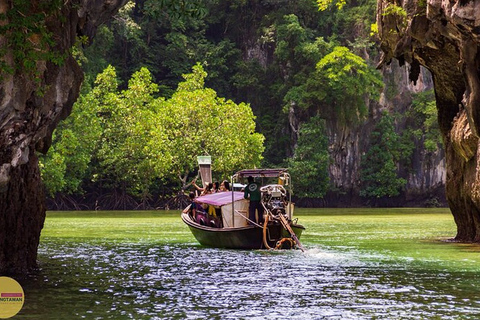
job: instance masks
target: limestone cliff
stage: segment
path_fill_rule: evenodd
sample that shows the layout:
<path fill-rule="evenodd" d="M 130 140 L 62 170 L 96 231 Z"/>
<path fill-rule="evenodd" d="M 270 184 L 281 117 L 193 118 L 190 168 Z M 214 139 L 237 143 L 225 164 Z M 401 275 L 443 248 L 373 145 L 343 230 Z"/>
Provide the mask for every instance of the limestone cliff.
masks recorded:
<path fill-rule="evenodd" d="M 480 126 L 480 80 L 479 76 L 480 56 L 478 51 L 480 38 L 480 1 L 450 1 L 430 0 L 424 1 L 412 0 L 398 1 L 378 0 L 377 20 L 382 49 L 384 53 L 381 65 L 389 64 L 393 57 L 410 66 L 410 80 L 417 81 L 421 65 L 425 67 L 432 73 L 438 110 L 439 123 L 445 147 L 447 169 L 446 186 L 446 196 L 457 226 L 456 239 L 460 241 L 480 241 L 480 157 L 478 145 Z"/>
<path fill-rule="evenodd" d="M 36 151 L 44 152 L 49 148 L 52 131 L 61 119 L 68 115 L 74 102 L 78 96 L 79 88 L 83 78 L 82 72 L 70 54 L 78 36 L 86 36 L 91 39 L 99 24 L 103 23 L 124 4 L 127 0 L 82 0 L 45 2 L 40 0 L 22 1 L 14 1 L 0 0 L 1 27 L 0 44 L 2 55 L 0 59 L 0 172 L 0 274 L 28 271 L 35 267 L 38 243 L 45 216 L 45 199 L 41 185 Z"/>
<path fill-rule="evenodd" d="M 396 60 L 382 69 L 385 87 L 378 103 L 371 101 L 370 106 L 369 117 L 363 122 L 355 126 L 340 126 L 335 122 L 328 122 L 328 135 L 330 139 L 330 146 L 329 150 L 332 160 L 330 166 L 330 179 L 335 191 L 328 194 L 325 206 L 353 206 L 366 205 L 368 200 L 359 196 L 361 188 L 360 181 L 360 169 L 362 156 L 370 147 L 368 138 L 379 119 L 383 110 L 388 110 L 392 114 L 400 115 L 395 117 L 396 131 L 401 136 L 408 130 L 405 115 L 411 107 L 413 94 L 433 88 L 432 80 L 428 70 L 421 68 L 420 77 L 415 85 L 408 80 L 408 66 L 400 66 Z M 443 149 L 433 153 L 427 152 L 423 146 L 422 141 L 418 140 L 408 163 L 399 165 L 399 175 L 408 181 L 400 197 L 382 199 L 379 204 L 387 206 L 414 206 L 440 203 L 443 199 L 445 180 L 445 160 Z"/>

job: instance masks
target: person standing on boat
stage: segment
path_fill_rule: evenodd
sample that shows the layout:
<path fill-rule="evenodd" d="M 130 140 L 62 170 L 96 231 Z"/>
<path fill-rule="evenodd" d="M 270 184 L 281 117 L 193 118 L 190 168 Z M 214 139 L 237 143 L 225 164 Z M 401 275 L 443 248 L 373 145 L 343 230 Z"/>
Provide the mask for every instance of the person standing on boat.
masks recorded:
<path fill-rule="evenodd" d="M 249 225 L 256 221 L 255 212 L 256 210 L 258 213 L 258 224 L 264 224 L 263 213 L 264 211 L 261 202 L 261 197 L 260 184 L 254 180 L 253 176 L 248 176 L 248 183 L 244 190 L 244 198 L 249 200 L 249 221 L 250 219 Z"/>

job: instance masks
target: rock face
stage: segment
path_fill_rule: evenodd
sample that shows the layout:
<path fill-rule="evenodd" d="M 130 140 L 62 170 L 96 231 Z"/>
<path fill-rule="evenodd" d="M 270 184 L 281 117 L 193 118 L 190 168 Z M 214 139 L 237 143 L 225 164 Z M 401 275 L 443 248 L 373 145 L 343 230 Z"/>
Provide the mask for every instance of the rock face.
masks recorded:
<path fill-rule="evenodd" d="M 382 69 L 383 77 L 386 86 L 378 103 L 371 101 L 368 119 L 357 126 L 340 126 L 335 122 L 327 122 L 328 134 L 330 138 L 330 146 L 329 151 L 332 159 L 329 170 L 330 174 L 330 180 L 337 193 L 327 194 L 325 206 L 362 206 L 368 204 L 368 199 L 359 196 L 362 187 L 360 181 L 361 159 L 370 147 L 369 137 L 384 110 L 388 110 L 392 114 L 405 115 L 411 109 L 413 94 L 434 88 L 430 73 L 425 68 L 421 67 L 419 79 L 415 85 L 408 80 L 408 66 L 399 66 L 398 61 L 394 60 Z M 381 206 L 407 206 L 434 205 L 443 203 L 446 173 L 445 166 L 445 156 L 442 149 L 432 152 L 427 152 L 423 146 L 423 140 L 415 141 L 417 146 L 413 151 L 408 163 L 399 163 L 399 175 L 407 180 L 405 190 L 400 196 L 382 199 Z M 396 131 L 402 135 L 406 130 L 408 119 L 400 116 L 396 119 Z"/>
<path fill-rule="evenodd" d="M 445 147 L 447 169 L 446 186 L 446 196 L 457 226 L 456 240 L 480 242 L 480 164 L 479 143 L 480 121 L 480 80 L 479 76 L 480 58 L 479 50 L 480 36 L 480 1 L 450 1 L 430 0 L 424 1 L 414 0 L 396 1 L 378 0 L 377 21 L 383 54 L 382 64 L 390 63 L 391 59 L 395 58 L 410 65 L 410 79 L 416 82 L 421 66 L 425 67 L 431 72 L 434 84 L 438 113 L 439 123 Z"/>
<path fill-rule="evenodd" d="M 57 9 L 47 5 L 45 1 L 37 0 L 18 2 L 0 0 L 0 14 L 7 17 L 0 21 L 0 26 L 13 26 L 15 17 L 22 16 L 28 21 L 33 21 L 31 26 L 13 27 L 0 35 L 0 48 L 8 48 L 0 60 L 0 168 L 0 274 L 17 273 L 24 273 L 35 268 L 38 244 L 45 217 L 45 199 L 41 184 L 36 152 L 46 152 L 50 145 L 52 131 L 60 120 L 69 115 L 72 106 L 78 95 L 83 76 L 81 70 L 69 52 L 79 36 L 86 36 L 92 38 L 98 26 L 111 17 L 127 0 L 94 0 L 60 1 Z M 22 52 L 22 49 L 38 52 L 38 57 L 46 57 L 39 53 L 50 52 L 58 53 L 61 61 L 46 58 L 35 60 L 33 66 L 27 70 L 27 58 L 18 58 L 27 56 L 32 52 Z M 27 34 L 25 41 L 30 46 L 12 45 L 13 37 L 20 32 Z M 39 31 L 38 25 L 43 26 L 45 31 L 50 32 L 49 41 L 45 41 L 46 34 Z M 44 20 L 38 22 L 38 16 L 43 16 Z"/>

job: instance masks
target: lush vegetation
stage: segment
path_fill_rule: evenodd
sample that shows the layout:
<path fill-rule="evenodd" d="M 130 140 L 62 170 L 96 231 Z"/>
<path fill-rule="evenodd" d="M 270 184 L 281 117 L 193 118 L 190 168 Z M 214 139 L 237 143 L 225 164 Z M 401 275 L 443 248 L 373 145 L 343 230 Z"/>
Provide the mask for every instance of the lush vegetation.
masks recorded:
<path fill-rule="evenodd" d="M 335 128 L 359 127 L 372 117 L 370 110 L 384 88 L 384 80 L 373 64 L 378 52 L 370 33 L 375 14 L 375 0 L 365 0 L 353 3 L 337 2 L 338 11 L 329 1 L 240 0 L 210 1 L 137 0 L 128 2 L 111 23 L 100 28 L 93 44 L 82 38 L 72 51 L 87 75 L 83 89 L 71 117 L 60 125 L 54 135 L 54 142 L 49 154 L 41 159 L 42 173 L 48 192 L 59 208 L 68 202 L 106 208 L 156 207 L 173 195 L 182 194 L 196 174 L 196 156 L 207 154 L 213 157 L 214 178 L 225 179 L 236 169 L 257 166 L 289 166 L 296 174 L 295 196 L 319 199 L 336 187 L 330 183 L 329 174 L 331 134 Z M 405 178 L 399 168 L 407 165 L 414 146 L 411 139 L 421 141 L 432 154 L 441 147 L 435 137 L 435 108 L 433 96 L 420 94 L 405 115 L 400 116 L 390 111 L 382 115 L 370 137 L 372 147 L 362 163 L 360 179 L 364 197 L 373 199 L 397 195 L 404 188 Z M 398 122 L 408 123 L 406 132 L 398 132 Z M 394 88 L 387 83 L 384 93 L 395 95 Z"/>
<path fill-rule="evenodd" d="M 362 188 L 360 195 L 373 198 L 380 198 L 385 196 L 389 197 L 398 195 L 405 184 L 406 180 L 397 176 L 397 163 L 399 162 L 401 153 L 400 152 L 399 136 L 395 131 L 393 118 L 388 113 L 384 113 L 371 134 L 370 140 L 370 147 L 362 159 L 362 167 L 361 174 Z"/>
<path fill-rule="evenodd" d="M 328 168 L 329 164 L 328 141 L 325 131 L 325 121 L 318 116 L 312 117 L 308 122 L 302 124 L 299 130 L 299 135 L 298 144 L 295 150 L 295 155 L 291 158 L 289 166 L 291 175 L 296 177 L 295 184 L 295 194 L 300 197 L 317 198 L 323 197 L 329 189 L 329 175 Z"/>
<path fill-rule="evenodd" d="M 204 87 L 206 72 L 197 64 L 191 74 L 184 75 L 185 81 L 180 84 L 171 98 L 153 97 L 159 88 L 152 80 L 150 72 L 144 68 L 132 75 L 126 90 L 119 90 L 115 69 L 111 66 L 98 76 L 93 89 L 80 99 L 69 121 L 56 130 L 54 146 L 50 152 L 41 159 L 42 175 L 51 197 L 58 192 L 73 193 L 82 191 L 81 182 L 89 182 L 117 192 L 113 197 L 108 193 L 105 206 L 116 208 L 128 208 L 135 205 L 134 195 L 140 199 L 143 206 L 147 206 L 153 188 L 166 181 L 170 183 L 178 182 L 182 191 L 187 187 L 187 178 L 194 174 L 197 155 L 211 154 L 218 177 L 224 179 L 236 168 L 259 166 L 262 152 L 264 136 L 255 132 L 254 116 L 249 106 L 243 103 L 237 104 L 230 100 L 218 97 L 215 91 Z"/>
<path fill-rule="evenodd" d="M 67 56 L 67 52 L 63 52 L 57 48 L 57 44 L 53 38 L 47 27 L 47 20 L 52 19 L 63 21 L 65 18 L 60 11 L 62 4 L 61 0 L 44 1 L 39 4 L 38 13 L 32 14 L 34 4 L 29 0 L 12 0 L 9 4 L 12 9 L 0 14 L 0 31 L 3 43 L 0 49 L 0 73 L 8 73 L 12 74 L 16 71 L 22 71 L 28 76 L 37 80 L 37 62 L 40 60 L 47 61 L 56 64 L 62 64 Z M 12 55 L 12 61 L 8 61 L 4 57 L 9 50 Z"/>

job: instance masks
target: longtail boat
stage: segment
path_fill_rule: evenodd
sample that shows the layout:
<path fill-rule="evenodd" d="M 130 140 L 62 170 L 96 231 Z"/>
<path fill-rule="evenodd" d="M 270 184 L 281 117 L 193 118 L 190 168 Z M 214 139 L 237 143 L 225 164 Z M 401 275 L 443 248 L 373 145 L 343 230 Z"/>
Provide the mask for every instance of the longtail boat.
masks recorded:
<path fill-rule="evenodd" d="M 201 245 L 218 248 L 241 249 L 279 249 L 294 248 L 304 250 L 299 240 L 305 227 L 297 223 L 297 219 L 293 218 L 294 205 L 291 200 L 291 192 L 289 188 L 291 184 L 290 177 L 286 169 L 250 169 L 240 171 L 232 176 L 232 187 L 248 177 L 253 177 L 261 186 L 261 204 L 264 210 L 264 218 L 262 223 L 249 219 L 249 200 L 244 198 L 244 192 L 238 191 L 220 192 L 197 197 L 194 201 L 196 210 L 191 210 L 191 204 L 182 213 L 182 220 L 190 229 L 194 236 Z"/>

